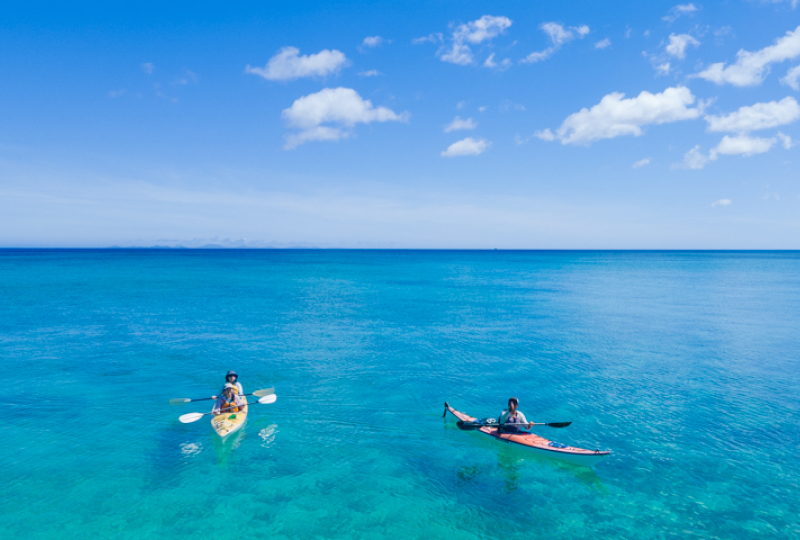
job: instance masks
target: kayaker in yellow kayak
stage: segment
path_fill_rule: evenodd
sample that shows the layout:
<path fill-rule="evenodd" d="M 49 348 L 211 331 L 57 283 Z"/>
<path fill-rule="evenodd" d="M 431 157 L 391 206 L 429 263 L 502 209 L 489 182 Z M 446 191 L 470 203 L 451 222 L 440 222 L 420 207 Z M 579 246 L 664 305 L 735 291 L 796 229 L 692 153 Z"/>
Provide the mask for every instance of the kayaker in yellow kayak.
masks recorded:
<path fill-rule="evenodd" d="M 238 394 L 238 388 L 233 383 L 226 383 L 223 389 L 223 393 L 217 400 L 211 412 L 216 415 L 223 414 L 230 414 L 239 412 L 246 413 L 247 411 L 247 403 L 245 398 Z"/>
<path fill-rule="evenodd" d="M 517 410 L 519 401 L 515 396 L 508 399 L 508 410 L 503 411 L 498 421 L 500 425 L 499 429 L 503 433 L 519 433 L 523 425 L 529 430 L 533 423 L 528 422 L 523 413 Z"/>
<path fill-rule="evenodd" d="M 239 396 L 244 395 L 243 385 L 238 381 L 238 375 L 234 370 L 229 370 L 226 376 L 226 384 L 231 383 L 229 384 L 234 384 L 237 388 Z M 212 396 L 213 399 L 215 399 L 219 396 L 214 395 L 216 396 Z M 220 391 L 220 395 L 224 392 Z"/>

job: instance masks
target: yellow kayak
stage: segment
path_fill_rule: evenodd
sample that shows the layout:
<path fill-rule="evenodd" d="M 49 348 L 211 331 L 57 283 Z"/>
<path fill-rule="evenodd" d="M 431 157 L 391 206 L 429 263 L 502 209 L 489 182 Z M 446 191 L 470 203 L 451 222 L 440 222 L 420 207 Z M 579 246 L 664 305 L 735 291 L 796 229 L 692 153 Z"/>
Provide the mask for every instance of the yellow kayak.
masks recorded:
<path fill-rule="evenodd" d="M 243 412 L 231 413 L 225 413 L 213 416 L 211 420 L 211 425 L 218 436 L 224 440 L 225 438 L 238 431 L 244 426 L 247 418 L 247 411 Z"/>

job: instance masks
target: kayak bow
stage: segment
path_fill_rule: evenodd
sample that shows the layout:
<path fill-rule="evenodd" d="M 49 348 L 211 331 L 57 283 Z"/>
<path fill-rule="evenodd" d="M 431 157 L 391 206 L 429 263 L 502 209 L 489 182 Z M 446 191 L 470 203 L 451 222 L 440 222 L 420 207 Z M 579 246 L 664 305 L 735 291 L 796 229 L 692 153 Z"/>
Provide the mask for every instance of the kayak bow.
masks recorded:
<path fill-rule="evenodd" d="M 610 451 L 590 450 L 569 446 L 554 442 L 532 433 L 500 433 L 499 428 L 483 426 L 478 431 L 493 438 L 518 445 L 530 450 L 535 454 L 544 457 L 564 461 L 581 466 L 590 467 L 610 455 Z M 462 422 L 469 423 L 477 422 L 477 419 L 454 409 L 445 402 L 445 408 Z"/>

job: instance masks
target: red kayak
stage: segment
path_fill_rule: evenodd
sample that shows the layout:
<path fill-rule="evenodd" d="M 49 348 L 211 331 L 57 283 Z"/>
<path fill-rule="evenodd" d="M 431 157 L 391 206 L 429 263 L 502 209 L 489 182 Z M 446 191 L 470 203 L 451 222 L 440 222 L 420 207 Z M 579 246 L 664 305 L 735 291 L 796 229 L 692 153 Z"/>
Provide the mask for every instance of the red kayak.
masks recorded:
<path fill-rule="evenodd" d="M 493 438 L 516 444 L 532 451 L 537 455 L 569 462 L 576 465 L 590 467 L 610 455 L 610 451 L 591 450 L 574 447 L 554 442 L 532 433 L 501 433 L 497 427 L 484 426 L 476 430 Z M 454 409 L 446 403 L 446 408 L 462 422 L 471 424 L 477 422 L 477 419 Z"/>

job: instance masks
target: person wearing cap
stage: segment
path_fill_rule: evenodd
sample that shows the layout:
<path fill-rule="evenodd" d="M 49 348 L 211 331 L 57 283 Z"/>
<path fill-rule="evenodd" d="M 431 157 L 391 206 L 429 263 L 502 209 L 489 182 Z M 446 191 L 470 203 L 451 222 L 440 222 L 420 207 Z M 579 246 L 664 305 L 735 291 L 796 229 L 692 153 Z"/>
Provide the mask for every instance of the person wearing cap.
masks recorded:
<path fill-rule="evenodd" d="M 244 392 L 242 384 L 238 382 L 238 375 L 235 371 L 231 370 L 227 372 L 225 380 L 226 380 L 226 385 L 230 383 L 236 386 L 240 396 L 244 396 Z M 211 399 L 217 399 L 218 396 L 214 395 Z M 222 395 L 224 391 L 224 386 L 222 391 L 220 391 L 220 395 Z"/>
<path fill-rule="evenodd" d="M 525 426 L 529 431 L 533 423 L 528 422 L 523 413 L 517 410 L 520 401 L 515 397 L 511 397 L 508 401 L 508 410 L 503 411 L 498 422 L 500 424 L 499 429 L 501 433 L 518 433 L 522 431 L 521 427 Z"/>
<path fill-rule="evenodd" d="M 212 410 L 213 415 L 226 414 L 231 414 L 240 412 L 245 413 L 247 410 L 247 403 L 245 398 L 238 393 L 238 389 L 234 383 L 226 383 L 223 389 L 223 393 L 217 400 Z"/>

